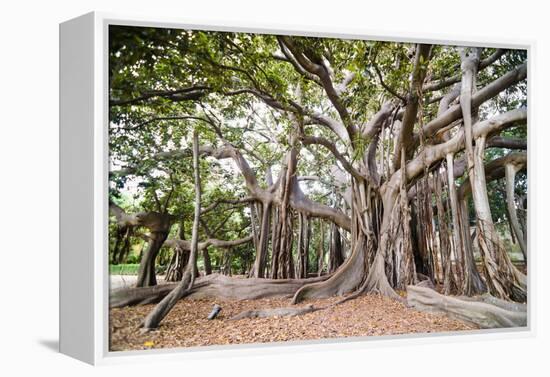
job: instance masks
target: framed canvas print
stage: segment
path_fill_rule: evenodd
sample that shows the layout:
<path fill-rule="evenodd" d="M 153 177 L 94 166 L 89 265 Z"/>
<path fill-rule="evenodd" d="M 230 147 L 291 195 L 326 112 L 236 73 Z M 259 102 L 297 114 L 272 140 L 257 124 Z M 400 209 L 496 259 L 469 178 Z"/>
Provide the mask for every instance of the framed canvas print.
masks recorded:
<path fill-rule="evenodd" d="M 531 44 L 505 41 L 466 41 L 334 30 L 312 30 L 227 24 L 205 25 L 169 20 L 155 20 L 90 13 L 60 25 L 61 153 L 60 347 L 63 352 L 92 364 L 171 354 L 181 358 L 193 350 L 216 356 L 223 352 L 267 352 L 296 347 L 336 347 L 343 344 L 372 345 L 382 342 L 410 341 L 429 334 L 477 337 L 499 332 L 527 334 L 530 330 L 530 279 L 528 236 L 528 72 Z"/>

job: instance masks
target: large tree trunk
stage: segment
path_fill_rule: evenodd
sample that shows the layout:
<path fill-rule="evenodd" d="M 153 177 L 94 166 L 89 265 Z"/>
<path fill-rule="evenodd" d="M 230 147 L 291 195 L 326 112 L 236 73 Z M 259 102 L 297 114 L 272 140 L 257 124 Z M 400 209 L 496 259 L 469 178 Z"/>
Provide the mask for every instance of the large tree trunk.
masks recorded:
<path fill-rule="evenodd" d="M 463 291 L 464 279 L 464 249 L 460 221 L 459 208 L 454 175 L 454 156 L 451 152 L 446 155 L 446 165 L 448 194 L 451 210 L 452 227 L 453 247 L 454 255 L 456 263 L 457 279 L 457 285 L 460 290 Z"/>
<path fill-rule="evenodd" d="M 468 296 L 472 296 L 487 292 L 487 287 L 480 275 L 476 265 L 473 246 L 472 237 L 470 233 L 470 224 L 467 203 L 467 199 L 463 197 L 460 197 L 459 202 L 460 229 L 462 241 L 464 257 L 463 268 L 464 273 L 463 282 L 462 293 Z"/>
<path fill-rule="evenodd" d="M 266 264 L 267 260 L 268 248 L 270 226 L 271 212 L 271 202 L 267 202 L 262 204 L 261 211 L 261 219 L 258 243 L 256 249 L 256 256 L 253 268 L 250 275 L 257 278 L 263 278 L 265 275 Z"/>
<path fill-rule="evenodd" d="M 187 264 L 189 260 L 189 251 L 179 247 L 175 247 L 170 262 L 166 271 L 165 281 L 170 282 L 176 282 L 181 280 L 184 271 Z"/>
<path fill-rule="evenodd" d="M 165 281 L 171 282 L 175 282 L 181 280 L 185 268 L 189 259 L 189 251 L 185 250 L 177 245 L 173 249 L 173 253 L 170 261 L 166 270 Z M 185 240 L 185 226 L 183 218 L 179 224 L 178 237 L 181 240 Z"/>
<path fill-rule="evenodd" d="M 162 246 L 168 235 L 168 232 L 151 232 L 148 242 L 148 246 L 142 258 L 138 272 L 136 287 L 145 287 L 157 285 L 155 266 L 155 262 L 158 254 Z"/>
<path fill-rule="evenodd" d="M 278 207 L 273 207 L 272 214 L 273 212 L 272 227 L 272 231 L 271 254 L 271 262 L 270 275 L 271 279 L 278 279 L 279 255 L 280 248 L 279 241 L 280 243 L 279 232 L 280 227 L 279 220 L 279 211 Z"/>
<path fill-rule="evenodd" d="M 380 229 L 380 245 L 377 245 L 374 236 L 373 215 L 374 201 L 379 200 L 366 187 L 365 182 L 359 182 L 352 185 L 352 230 L 351 235 L 353 248 L 350 255 L 335 273 L 326 281 L 305 286 L 297 291 L 293 299 L 294 304 L 309 298 L 321 298 L 336 295 L 342 295 L 357 290 L 382 294 L 397 299 L 401 299 L 391 286 L 386 273 L 386 260 L 388 256 L 388 250 L 392 245 L 392 229 L 398 229 L 397 225 L 392 227 L 392 221 L 398 221 L 393 209 L 397 199 L 397 192 L 389 189 L 385 194 L 383 202 L 384 212 Z"/>
<path fill-rule="evenodd" d="M 434 177 L 436 189 L 435 196 L 439 229 L 439 235 L 442 265 L 443 269 L 444 289 L 445 294 L 450 294 L 457 291 L 457 285 L 453 267 L 453 263 L 451 255 L 450 235 L 448 231 L 446 213 L 443 202 L 443 194 L 441 178 L 440 174 L 435 174 Z"/>
<path fill-rule="evenodd" d="M 212 272 L 212 266 L 209 252 L 208 251 L 208 247 L 206 247 L 202 249 L 202 254 L 203 258 L 205 275 L 210 275 Z"/>
<path fill-rule="evenodd" d="M 307 215 L 300 212 L 298 213 L 299 223 L 298 255 L 297 274 L 296 278 L 301 279 L 306 278 L 307 276 L 309 264 L 309 241 L 311 232 L 309 219 Z"/>
<path fill-rule="evenodd" d="M 397 236 L 394 241 L 395 268 L 394 288 L 404 290 L 407 284 L 414 284 L 417 282 L 414 255 L 412 245 L 411 218 L 411 211 L 408 199 L 406 185 L 405 169 L 401 169 L 402 173 L 399 200 L 399 220 L 391 222 L 393 225 L 398 227 L 397 231 L 391 231 Z M 403 166 L 405 161 L 402 161 Z M 404 159 L 404 153 L 402 158 Z"/>
<path fill-rule="evenodd" d="M 278 214 L 278 227 L 276 233 L 277 242 L 278 249 L 277 253 L 278 265 L 277 269 L 279 278 L 293 278 L 295 273 L 292 253 L 293 237 L 293 212 L 291 206 L 291 196 L 297 192 L 296 168 L 297 162 L 297 156 L 298 150 L 294 145 L 287 155 L 286 165 L 281 173 L 280 192 L 280 204 Z"/>
<path fill-rule="evenodd" d="M 336 271 L 343 263 L 345 258 L 344 258 L 342 245 L 341 234 L 340 230 L 336 224 L 331 224 L 330 228 L 331 232 L 330 235 L 329 254 L 329 258 L 328 271 L 331 273 Z"/>
<path fill-rule="evenodd" d="M 324 245 L 325 238 L 324 235 L 324 226 L 323 222 L 320 218 L 319 221 L 319 243 L 317 253 L 317 276 L 321 276 L 323 271 L 324 265 L 325 252 Z"/>
<path fill-rule="evenodd" d="M 416 199 L 415 203 L 416 209 L 414 213 L 416 216 L 416 232 L 417 250 L 416 271 L 429 277 L 435 284 L 439 279 L 439 274 L 434 239 L 433 223 L 432 196 L 431 189 L 428 180 L 428 173 L 420 181 L 416 183 Z"/>

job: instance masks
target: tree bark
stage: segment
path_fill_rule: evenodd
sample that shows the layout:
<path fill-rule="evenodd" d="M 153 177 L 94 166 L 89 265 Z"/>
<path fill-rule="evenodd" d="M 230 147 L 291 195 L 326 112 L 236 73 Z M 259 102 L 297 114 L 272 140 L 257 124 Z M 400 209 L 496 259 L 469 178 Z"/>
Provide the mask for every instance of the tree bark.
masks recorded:
<path fill-rule="evenodd" d="M 230 277 L 214 273 L 210 275 L 197 278 L 192 288 L 184 292 L 181 298 L 196 299 L 220 299 L 243 300 L 252 300 L 266 298 L 291 298 L 299 288 L 305 285 L 326 280 L 331 275 L 325 275 L 316 278 L 302 279 L 267 279 Z M 158 303 L 179 285 L 174 283 L 162 284 L 153 287 L 127 288 L 118 289 L 111 292 L 110 297 L 110 308 Z"/>
<path fill-rule="evenodd" d="M 324 265 L 325 251 L 324 240 L 325 242 L 324 230 L 324 226 L 323 222 L 320 218 L 319 221 L 319 241 L 317 255 L 317 276 L 321 276 L 323 271 Z"/>
<path fill-rule="evenodd" d="M 271 203 L 267 202 L 262 204 L 261 219 L 258 244 L 256 250 L 256 255 L 252 273 L 250 275 L 257 278 L 261 278 L 265 277 L 265 272 L 267 259 L 269 238 L 270 225 L 271 215 Z"/>
<path fill-rule="evenodd" d="M 204 265 L 204 269 L 205 275 L 210 275 L 212 272 L 212 266 L 209 252 L 207 247 L 206 247 L 202 249 L 202 253 Z"/>
<path fill-rule="evenodd" d="M 297 278 L 302 279 L 307 277 L 308 270 L 309 264 L 309 240 L 311 231 L 310 228 L 310 223 L 309 219 L 307 215 L 303 213 L 298 213 L 299 219 L 299 223 L 298 258 Z"/>
<path fill-rule="evenodd" d="M 407 301 L 408 305 L 418 310 L 434 313 L 440 313 L 445 314 L 452 318 L 476 325 L 482 328 L 496 328 L 525 327 L 527 324 L 527 316 L 526 305 L 521 305 L 511 306 L 508 302 L 496 299 L 492 297 L 482 297 L 477 300 L 442 295 L 429 288 L 414 286 L 409 286 L 407 289 Z"/>
<path fill-rule="evenodd" d="M 446 162 L 447 182 L 448 192 L 451 210 L 452 225 L 453 247 L 455 259 L 457 261 L 456 265 L 457 275 L 457 284 L 461 291 L 463 291 L 464 277 L 464 247 L 462 239 L 462 234 L 460 222 L 459 208 L 454 173 L 454 155 L 450 153 L 446 155 Z"/>
<path fill-rule="evenodd" d="M 524 261 L 527 262 L 527 247 L 524 235 L 519 222 L 515 202 L 515 196 L 514 192 L 515 186 L 515 176 L 520 167 L 510 163 L 505 166 L 506 184 L 506 195 L 507 207 L 511 225 L 513 232 L 515 235 L 524 257 Z"/>
<path fill-rule="evenodd" d="M 163 244 L 167 237 L 167 233 L 161 232 L 151 232 L 151 236 L 148 242 L 148 247 L 146 250 L 140 263 L 136 286 L 139 287 L 144 287 L 157 285 L 155 266 L 155 260 Z"/>
<path fill-rule="evenodd" d="M 342 246 L 340 229 L 338 228 L 336 224 L 331 224 L 331 230 L 329 250 L 329 264 L 328 269 L 329 273 L 335 272 L 343 263 L 344 259 Z"/>
<path fill-rule="evenodd" d="M 498 237 L 492 219 L 486 187 L 485 172 L 483 161 L 485 145 L 485 136 L 476 139 L 474 171 L 473 177 L 474 181 L 470 180 L 472 187 L 472 196 L 474 200 L 474 207 L 476 208 L 478 244 L 483 257 L 486 280 L 489 289 L 492 294 L 499 298 L 520 301 L 526 301 L 526 278 L 516 268 L 511 262 Z"/>
<path fill-rule="evenodd" d="M 457 291 L 457 286 L 453 268 L 453 262 L 451 257 L 450 236 L 447 225 L 447 219 L 445 215 L 445 209 L 443 203 L 443 195 L 441 177 L 438 173 L 434 175 L 436 190 L 435 195 L 437 210 L 437 214 L 439 229 L 439 235 L 444 284 L 444 291 L 447 295 Z"/>

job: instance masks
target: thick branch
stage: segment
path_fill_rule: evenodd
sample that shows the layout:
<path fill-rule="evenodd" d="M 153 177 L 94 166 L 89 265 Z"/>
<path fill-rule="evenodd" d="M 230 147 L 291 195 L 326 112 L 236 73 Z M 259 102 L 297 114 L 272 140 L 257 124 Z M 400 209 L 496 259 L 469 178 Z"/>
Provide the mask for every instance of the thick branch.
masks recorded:
<path fill-rule="evenodd" d="M 212 203 L 208 206 L 204 208 L 201 209 L 201 215 L 205 214 L 213 210 L 219 206 L 221 204 L 233 204 L 235 205 L 240 204 L 244 204 L 256 201 L 253 197 L 245 197 L 247 198 L 235 199 L 219 199 Z"/>
<path fill-rule="evenodd" d="M 527 154 L 524 152 L 512 152 L 505 156 L 491 161 L 485 165 L 485 178 L 487 182 L 505 177 L 505 165 L 513 165 L 517 167 L 518 171 L 526 168 L 527 164 Z M 458 190 L 458 194 L 459 198 L 464 198 L 471 193 L 471 185 L 468 177 L 461 185 Z"/>
<path fill-rule="evenodd" d="M 158 97 L 167 98 L 173 101 L 197 100 L 204 96 L 210 88 L 206 86 L 194 86 L 185 88 L 172 90 L 158 91 L 149 91 L 143 93 L 137 97 L 128 99 L 109 99 L 109 106 L 120 106 L 133 104 L 148 100 L 149 99 Z"/>
<path fill-rule="evenodd" d="M 307 71 L 319 77 L 321 83 L 329 99 L 340 116 L 345 126 L 348 133 L 349 139 L 353 141 L 357 130 L 356 126 L 352 122 L 348 111 L 341 99 L 333 84 L 329 71 L 326 66 L 309 52 L 303 52 L 298 48 L 290 37 L 286 36 L 279 36 L 278 39 L 292 54 L 298 63 Z"/>
<path fill-rule="evenodd" d="M 344 169 L 357 179 L 364 179 L 361 173 L 354 168 L 349 162 L 337 149 L 335 144 L 326 139 L 322 137 L 306 136 L 302 136 L 301 140 L 304 145 L 310 145 L 315 144 L 323 146 L 330 151 L 333 155 L 342 165 Z"/>
<path fill-rule="evenodd" d="M 527 150 L 527 140 L 522 138 L 517 138 L 497 136 L 492 136 L 494 137 L 489 138 L 487 142 L 487 148 L 492 148 L 490 147 L 499 148 L 514 149 L 523 150 Z"/>
<path fill-rule="evenodd" d="M 232 240 L 222 240 L 214 238 L 209 238 L 204 241 L 198 242 L 198 251 L 201 251 L 211 246 L 222 248 L 228 248 L 240 245 L 252 241 L 252 236 L 248 236 L 243 238 Z M 191 241 L 171 238 L 165 241 L 165 245 L 171 248 L 178 248 L 185 251 L 191 251 L 192 244 Z"/>
<path fill-rule="evenodd" d="M 471 102 L 472 110 L 478 108 L 481 104 L 497 95 L 504 90 L 514 85 L 523 80 L 527 77 L 527 63 L 524 63 L 486 86 L 472 95 Z M 428 123 L 423 128 L 423 133 L 427 138 L 432 136 L 440 129 L 459 119 L 462 115 L 461 106 L 458 104 L 452 106 L 442 114 Z"/>
<path fill-rule="evenodd" d="M 464 133 L 461 129 L 453 138 L 444 143 L 427 147 L 406 165 L 407 181 L 409 182 L 424 172 L 426 166 L 430 166 L 436 162 L 442 159 L 449 153 L 456 153 L 464 149 Z M 525 123 L 527 119 L 527 109 L 517 109 L 499 115 L 491 119 L 476 123 L 473 128 L 473 138 L 475 139 L 483 135 L 487 135 L 494 133 L 518 123 Z M 391 177 L 389 181 L 384 185 L 384 189 L 399 190 L 401 171 L 396 171 Z"/>
<path fill-rule="evenodd" d="M 462 75 L 458 74 L 453 76 L 447 77 L 438 81 L 428 83 L 424 85 L 424 91 L 434 91 L 439 90 L 459 82 L 461 81 L 461 76 Z M 492 64 L 500 58 L 506 51 L 505 49 L 497 49 L 494 53 L 479 63 L 478 70 L 480 71 Z"/>
<path fill-rule="evenodd" d="M 410 158 L 412 154 L 414 143 L 413 135 L 414 125 L 416 122 L 419 105 L 419 101 L 422 89 L 422 84 L 426 75 L 429 57 L 432 45 L 420 44 L 417 46 L 414 66 L 412 74 L 412 78 L 407 98 L 407 105 L 404 113 L 401 127 L 397 142 L 398 147 L 395 154 L 393 164 L 397 169 L 400 165 L 401 161 L 401 147 L 405 148 L 406 160 Z"/>

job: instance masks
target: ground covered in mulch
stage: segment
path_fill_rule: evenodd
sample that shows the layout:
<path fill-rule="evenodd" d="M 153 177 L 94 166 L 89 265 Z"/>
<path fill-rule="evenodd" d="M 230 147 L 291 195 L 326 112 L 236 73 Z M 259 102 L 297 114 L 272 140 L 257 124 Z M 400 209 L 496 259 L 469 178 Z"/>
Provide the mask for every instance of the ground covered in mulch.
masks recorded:
<path fill-rule="evenodd" d="M 155 305 L 110 309 L 111 351 L 136 350 L 155 348 L 164 348 L 273 342 L 333 338 L 443 332 L 476 329 L 470 325 L 440 315 L 420 312 L 410 308 L 399 302 L 377 295 L 365 295 L 355 299 L 327 309 L 292 317 L 281 317 L 228 320 L 234 316 L 245 310 L 285 307 L 291 307 L 289 299 L 233 300 L 180 300 L 162 323 L 158 330 L 142 335 L 137 326 Z M 299 305 L 304 306 L 312 304 L 316 307 L 324 307 L 341 299 L 340 297 L 318 300 L 310 300 Z M 221 306 L 222 310 L 216 319 L 207 321 L 207 317 L 215 303 Z"/>

